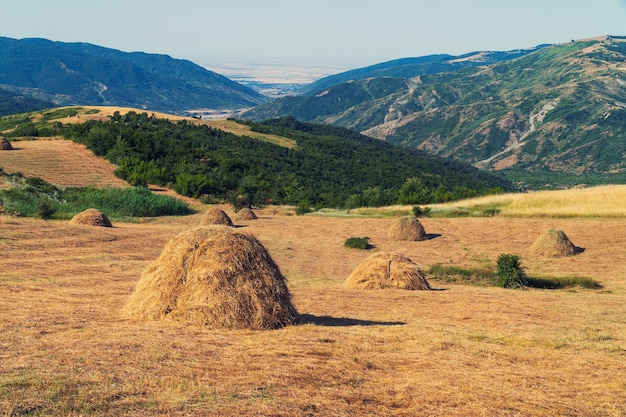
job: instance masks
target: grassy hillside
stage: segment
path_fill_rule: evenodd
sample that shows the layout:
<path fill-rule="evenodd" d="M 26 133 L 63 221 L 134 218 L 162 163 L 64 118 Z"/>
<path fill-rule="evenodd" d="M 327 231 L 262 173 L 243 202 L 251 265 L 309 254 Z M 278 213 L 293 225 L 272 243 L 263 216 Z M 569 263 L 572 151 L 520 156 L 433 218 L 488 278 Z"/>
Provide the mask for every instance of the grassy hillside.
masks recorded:
<path fill-rule="evenodd" d="M 247 115 L 257 120 L 269 116 L 289 114 L 302 119 L 348 127 L 399 146 L 421 149 L 437 155 L 453 157 L 485 169 L 505 171 L 508 178 L 533 188 L 548 186 L 569 186 L 581 183 L 621 183 L 626 181 L 625 149 L 623 137 L 626 90 L 623 80 L 626 38 L 616 37 L 594 39 L 547 47 L 519 58 L 479 67 L 406 79 L 375 78 L 340 84 L 314 95 L 275 101 L 259 107 Z M 381 94 L 363 94 L 372 90 Z"/>

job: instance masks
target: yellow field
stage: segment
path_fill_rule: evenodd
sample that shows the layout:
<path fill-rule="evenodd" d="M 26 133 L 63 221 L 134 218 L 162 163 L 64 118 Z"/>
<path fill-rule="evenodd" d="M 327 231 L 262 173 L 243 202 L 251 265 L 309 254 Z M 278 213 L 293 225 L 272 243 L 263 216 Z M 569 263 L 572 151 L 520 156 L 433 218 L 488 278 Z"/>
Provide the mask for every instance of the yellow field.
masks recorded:
<path fill-rule="evenodd" d="M 626 416 L 626 222 L 621 216 L 596 218 L 588 207 L 585 217 L 560 218 L 553 214 L 548 193 L 544 198 L 547 216 L 519 217 L 512 212 L 491 218 L 423 218 L 422 222 L 431 239 L 421 242 L 394 242 L 387 237 L 392 217 L 289 216 L 286 208 L 257 210 L 260 219 L 237 225 L 259 238 L 285 275 L 303 324 L 274 331 L 229 331 L 159 322 L 125 320 L 119 314 L 145 267 L 156 258 L 167 241 L 181 231 L 198 225 L 203 213 L 117 224 L 112 229 L 72 226 L 65 222 L 0 216 L 0 415 L 116 416 Z M 472 267 L 493 264 L 500 253 L 519 254 L 528 274 L 588 276 L 602 282 L 602 290 L 512 290 L 429 281 L 436 291 L 360 291 L 344 288 L 343 281 L 364 258 L 377 251 L 401 252 L 425 268 L 438 264 Z M 548 259 L 531 257 L 529 249 L 536 237 L 549 227 L 563 230 L 582 253 L 568 258 Z M 343 243 L 349 236 L 368 236 L 374 248 L 368 251 L 345 249 Z M 92 164 L 76 160 L 69 163 L 83 166 L 83 181 L 93 182 Z M 610 192 L 604 206 L 621 205 L 621 188 L 617 186 L 615 199 Z M 54 178 L 47 165 L 42 165 L 38 177 Z"/>
<path fill-rule="evenodd" d="M 528 217 L 609 217 L 622 218 L 626 217 L 626 185 L 608 185 L 579 189 L 561 190 L 499 195 L 482 197 L 464 201 L 431 206 L 435 210 L 439 209 L 466 208 L 494 207 L 501 210 L 500 214 L 504 215 Z"/>

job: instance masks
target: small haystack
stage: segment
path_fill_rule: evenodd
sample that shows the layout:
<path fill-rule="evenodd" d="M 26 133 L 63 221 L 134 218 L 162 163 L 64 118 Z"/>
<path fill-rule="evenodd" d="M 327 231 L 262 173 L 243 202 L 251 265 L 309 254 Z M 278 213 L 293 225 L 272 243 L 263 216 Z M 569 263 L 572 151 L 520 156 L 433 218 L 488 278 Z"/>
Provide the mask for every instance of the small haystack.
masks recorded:
<path fill-rule="evenodd" d="M 200 224 L 201 226 L 212 225 L 217 225 L 234 226 L 230 218 L 224 211 L 217 207 L 213 207 L 206 211 L 206 212 L 201 220 Z"/>
<path fill-rule="evenodd" d="M 427 240 L 428 238 L 423 226 L 415 216 L 406 216 L 400 218 L 393 224 L 388 232 L 388 236 L 391 240 L 400 241 L 420 241 Z"/>
<path fill-rule="evenodd" d="M 248 208 L 244 208 L 237 212 L 237 213 L 234 218 L 237 221 L 247 221 L 254 220 L 258 219 L 257 215 L 250 209 Z"/>
<path fill-rule="evenodd" d="M 298 314 L 291 302 L 286 280 L 262 244 L 252 235 L 240 232 L 227 226 L 203 226 L 180 233 L 167 244 L 159 257 L 144 270 L 135 290 L 123 310 L 123 314 L 128 317 L 154 320 L 167 319 L 215 328 L 240 329 L 273 329 L 296 323 L 298 319 Z"/>
<path fill-rule="evenodd" d="M 104 227 L 112 227 L 112 224 L 108 218 L 100 211 L 96 209 L 90 208 L 76 215 L 70 220 L 70 224 L 81 225 L 97 226 Z"/>
<path fill-rule="evenodd" d="M 412 290 L 430 290 L 431 288 L 420 266 L 408 258 L 399 254 L 379 253 L 371 256 L 364 261 L 354 270 L 345 283 L 347 287 L 359 289 L 381 289 L 392 288 Z"/>
<path fill-rule="evenodd" d="M 577 249 L 562 230 L 549 229 L 538 237 L 531 247 L 530 254 L 547 257 L 558 257 L 571 256 L 577 254 Z"/>
<path fill-rule="evenodd" d="M 4 137 L 0 137 L 0 150 L 12 150 L 13 148 L 10 142 Z"/>

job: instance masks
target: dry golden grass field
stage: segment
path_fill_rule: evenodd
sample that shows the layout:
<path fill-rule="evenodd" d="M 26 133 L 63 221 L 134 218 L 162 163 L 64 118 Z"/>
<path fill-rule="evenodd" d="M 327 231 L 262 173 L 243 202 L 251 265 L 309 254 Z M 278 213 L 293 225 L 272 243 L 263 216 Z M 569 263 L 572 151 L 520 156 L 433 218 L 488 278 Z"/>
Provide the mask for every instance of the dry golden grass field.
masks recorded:
<path fill-rule="evenodd" d="M 272 207 L 257 211 L 260 219 L 238 223 L 242 230 L 256 235 L 284 273 L 303 324 L 270 331 L 212 330 L 204 327 L 123 319 L 120 313 L 145 267 L 157 258 L 167 241 L 178 233 L 199 224 L 206 206 L 194 205 L 200 211 L 190 216 L 139 220 L 134 223 L 114 222 L 114 228 L 75 227 L 66 222 L 0 216 L 0 415 L 111 416 L 626 416 L 626 223 L 623 218 L 560 217 L 421 218 L 430 239 L 422 242 L 391 242 L 386 234 L 394 218 L 313 216 L 289 216 Z M 494 263 L 500 253 L 518 253 L 529 275 L 587 276 L 602 282 L 603 289 L 517 290 L 430 281 L 434 291 L 360 290 L 346 289 L 342 283 L 363 259 L 377 251 L 398 251 L 427 268 L 435 264 L 475 267 Z M 547 259 L 530 256 L 530 245 L 548 228 L 562 229 L 583 253 L 567 258 Z M 89 170 L 93 156 L 83 155 L 69 165 L 82 165 L 84 185 L 99 183 L 100 170 Z M 345 249 L 343 241 L 352 236 L 369 236 L 372 250 Z M 37 174 L 56 183 L 51 171 L 56 164 L 50 163 Z M 0 167 L 10 172 L 5 158 L 0 152 Z M 232 217 L 229 206 L 222 207 Z"/>

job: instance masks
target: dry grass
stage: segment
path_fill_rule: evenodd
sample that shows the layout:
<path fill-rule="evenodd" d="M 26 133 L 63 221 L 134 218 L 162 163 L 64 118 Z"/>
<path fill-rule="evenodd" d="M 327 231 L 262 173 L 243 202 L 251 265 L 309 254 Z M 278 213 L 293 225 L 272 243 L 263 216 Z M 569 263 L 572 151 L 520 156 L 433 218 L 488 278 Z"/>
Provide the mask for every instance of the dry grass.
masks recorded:
<path fill-rule="evenodd" d="M 234 226 L 234 225 L 230 217 L 219 207 L 210 207 L 204 214 L 200 222 L 200 225 L 215 225 Z"/>
<path fill-rule="evenodd" d="M 100 211 L 96 209 L 89 209 L 77 214 L 70 220 L 70 224 L 78 225 L 82 225 L 104 227 L 112 227 L 112 224 L 106 215 L 105 215 Z"/>
<path fill-rule="evenodd" d="M 420 266 L 408 258 L 400 254 L 378 253 L 369 257 L 355 269 L 345 282 L 345 285 L 350 288 L 361 289 L 395 289 L 418 290 L 430 290 L 431 288 Z"/>
<path fill-rule="evenodd" d="M 271 331 L 212 329 L 170 321 L 138 321 L 124 318 L 121 313 L 146 267 L 157 259 L 168 240 L 199 224 L 203 214 L 156 219 L 97 230 L 72 226 L 65 222 L 0 216 L 0 415 L 261 416 L 626 416 L 626 221 L 615 218 L 432 218 L 420 219 L 432 238 L 425 241 L 392 241 L 387 235 L 394 218 L 357 218 L 284 215 L 294 213 L 290 208 L 280 207 L 257 211 L 259 219 L 243 229 L 257 237 L 285 275 L 295 308 L 301 313 L 304 324 Z M 402 253 L 427 269 L 436 264 L 475 267 L 494 263 L 500 253 L 518 253 L 529 274 L 548 276 L 586 276 L 602 281 L 603 290 L 512 290 L 430 282 L 437 291 L 355 291 L 342 284 L 368 254 L 344 248 L 345 236 L 367 236 L 377 252 Z M 562 229 L 583 250 L 578 256 L 548 259 L 529 253 L 534 239 L 547 229 Z M 619 186 L 605 205 L 621 201 Z M 35 175 L 54 177 L 44 169 Z"/>
<path fill-rule="evenodd" d="M 447 210 L 458 208 L 485 208 L 494 207 L 501 210 L 501 215 L 508 215 L 518 217 L 601 217 L 626 218 L 626 185 L 607 185 L 587 188 L 552 191 L 544 191 L 525 193 L 488 196 L 457 202 L 430 206 L 434 211 Z"/>
<path fill-rule="evenodd" d="M 576 254 L 576 248 L 564 232 L 560 230 L 549 229 L 541 234 L 533 244 L 530 249 L 530 253 L 537 256 L 556 257 L 571 256 Z"/>
<path fill-rule="evenodd" d="M 144 319 L 171 319 L 187 324 L 196 324 L 216 328 L 264 330 L 280 328 L 295 323 L 298 315 L 291 302 L 285 279 L 261 243 L 252 235 L 235 231 L 225 226 L 207 226 L 184 231 L 169 242 L 157 260 L 145 269 L 135 291 L 122 311 L 126 316 Z"/>
<path fill-rule="evenodd" d="M 252 210 L 248 208 L 243 208 L 237 212 L 233 218 L 237 221 L 247 221 L 254 220 L 258 219 L 258 217 L 253 210 Z"/>
<path fill-rule="evenodd" d="M 395 221 L 390 228 L 388 232 L 389 238 L 393 240 L 408 241 L 419 241 L 426 240 L 428 237 L 423 226 L 415 216 L 403 216 Z"/>
<path fill-rule="evenodd" d="M 104 159 L 97 157 L 83 145 L 77 144 L 68 140 L 55 139 L 51 140 L 12 141 L 14 150 L 0 153 L 0 166 L 6 173 L 13 173 L 20 172 L 28 177 L 36 176 L 58 186 L 95 186 L 99 188 L 107 186 L 120 188 L 129 187 L 127 183 L 113 175 L 114 166 Z"/>
<path fill-rule="evenodd" d="M 348 415 L 545 416 L 624 416 L 626 392 L 626 289 L 623 272 L 626 268 L 626 224 L 620 220 L 479 218 L 475 219 L 423 219 L 425 228 L 440 237 L 420 242 L 394 242 L 386 236 L 393 219 L 362 219 L 274 216 L 262 211 L 246 230 L 258 237 L 286 276 L 294 303 L 306 323 L 274 331 L 216 330 L 164 321 L 146 322 L 123 319 L 120 311 L 130 297 L 142 272 L 173 236 L 199 223 L 202 214 L 120 226 L 94 234 L 62 222 L 16 219 L 1 223 L 0 294 L 4 304 L 0 319 L 0 410 L 6 415 L 223 415 L 344 416 Z M 582 274 L 601 280 L 604 291 L 510 290 L 449 284 L 432 286 L 443 291 L 356 291 L 343 287 L 343 282 L 363 260 L 364 253 L 343 248 L 344 237 L 351 234 L 368 235 L 379 251 L 400 251 L 426 267 L 436 263 L 475 265 L 494 260 L 500 252 L 520 253 L 528 270 L 545 274 Z M 586 250 L 578 256 L 545 261 L 528 255 L 533 238 L 547 228 L 560 228 Z"/>

